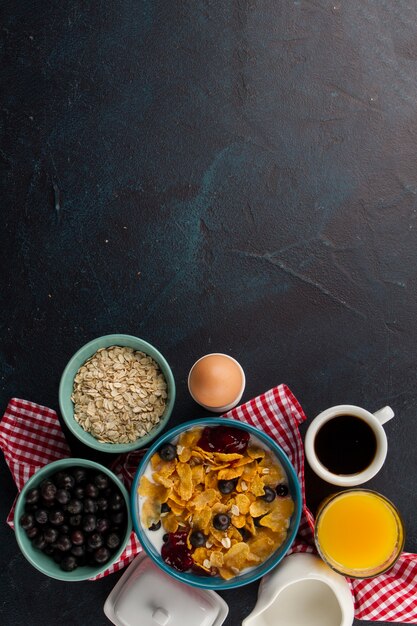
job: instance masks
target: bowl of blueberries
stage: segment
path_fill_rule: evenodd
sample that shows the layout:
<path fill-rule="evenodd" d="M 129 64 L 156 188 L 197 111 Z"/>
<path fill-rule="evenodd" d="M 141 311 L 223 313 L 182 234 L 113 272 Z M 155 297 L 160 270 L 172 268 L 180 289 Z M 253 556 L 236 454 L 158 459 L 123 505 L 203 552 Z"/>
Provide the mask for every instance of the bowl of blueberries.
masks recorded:
<path fill-rule="evenodd" d="M 49 464 L 40 469 L 26 482 L 17 500 L 14 517 L 16 539 L 24 556 L 36 569 L 53 578 L 68 581 L 80 581 L 96 577 L 117 561 L 125 548 L 132 530 L 128 492 L 112 471 L 97 463 L 86 459 L 66 458 Z"/>

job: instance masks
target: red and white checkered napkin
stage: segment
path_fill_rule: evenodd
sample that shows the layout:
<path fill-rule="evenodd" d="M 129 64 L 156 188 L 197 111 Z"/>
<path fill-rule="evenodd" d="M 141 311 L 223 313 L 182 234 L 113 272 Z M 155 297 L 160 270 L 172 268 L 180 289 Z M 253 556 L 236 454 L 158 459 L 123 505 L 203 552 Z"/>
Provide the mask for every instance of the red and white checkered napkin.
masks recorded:
<path fill-rule="evenodd" d="M 0 423 L 0 447 L 3 451 L 5 458 L 19 491 L 27 480 L 39 469 L 45 465 L 54 461 L 72 456 L 61 429 L 57 415 L 53 410 L 37 404 L 23 400 L 12 398 Z M 133 531 L 126 548 L 117 562 L 96 578 L 100 578 L 124 568 L 142 549 Z M 139 451 L 125 456 L 123 467 L 118 458 L 112 469 L 129 488 L 133 477 L 130 461 L 135 457 L 135 468 L 144 452 Z M 13 529 L 14 504 L 7 518 L 7 522 Z"/>
<path fill-rule="evenodd" d="M 38 469 L 47 463 L 70 455 L 55 412 L 39 405 L 21 400 L 12 399 L 0 424 L 0 444 L 19 490 L 27 479 Z M 298 426 L 306 419 L 302 409 L 295 397 L 285 385 L 281 385 L 227 413 L 226 417 L 246 422 L 265 432 L 277 441 L 287 454 L 296 469 L 302 489 L 303 499 L 303 514 L 297 539 L 290 552 L 314 552 L 314 518 L 305 503 L 304 474 L 304 450 Z M 363 620 L 386 621 L 417 624 L 417 555 L 404 552 L 393 568 L 383 575 L 367 580 L 349 580 L 355 603 L 355 618 Z M 138 451 L 118 458 L 111 467 L 129 488 L 143 451 Z M 117 563 L 107 570 L 100 577 L 119 570 L 126 566 L 142 548 L 133 533 L 128 546 Z M 13 508 L 7 520 L 12 527 Z"/>

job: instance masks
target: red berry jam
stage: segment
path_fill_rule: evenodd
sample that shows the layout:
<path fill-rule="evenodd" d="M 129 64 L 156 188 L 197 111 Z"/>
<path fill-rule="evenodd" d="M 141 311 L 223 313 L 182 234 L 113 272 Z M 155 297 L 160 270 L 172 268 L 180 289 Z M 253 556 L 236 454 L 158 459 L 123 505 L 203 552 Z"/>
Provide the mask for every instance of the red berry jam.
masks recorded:
<path fill-rule="evenodd" d="M 197 445 L 206 451 L 214 452 L 233 453 L 243 453 L 247 448 L 250 437 L 249 433 L 241 429 L 227 426 L 219 426 L 215 427 L 205 427 L 201 437 Z"/>
<path fill-rule="evenodd" d="M 188 549 L 187 544 L 187 539 L 188 531 L 178 531 L 174 533 L 168 533 L 167 541 L 164 543 L 161 549 L 161 554 L 163 559 L 168 565 L 181 572 L 189 571 L 193 565 L 193 560 L 191 554 L 191 550 Z"/>

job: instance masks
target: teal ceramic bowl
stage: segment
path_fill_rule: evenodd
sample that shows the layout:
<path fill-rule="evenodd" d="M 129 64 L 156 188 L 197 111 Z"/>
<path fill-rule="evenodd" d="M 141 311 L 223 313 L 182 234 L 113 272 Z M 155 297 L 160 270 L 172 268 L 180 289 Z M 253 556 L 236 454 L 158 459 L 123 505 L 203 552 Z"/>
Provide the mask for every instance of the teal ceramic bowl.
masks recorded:
<path fill-rule="evenodd" d="M 175 400 L 176 392 L 174 377 L 168 363 L 159 351 L 149 343 L 137 337 L 121 334 L 111 334 L 94 339 L 79 349 L 69 361 L 62 375 L 59 388 L 59 404 L 62 416 L 70 431 L 84 444 L 99 451 L 111 453 L 123 453 L 132 451 L 148 445 L 165 427 L 171 415 Z M 98 350 L 109 346 L 126 346 L 144 352 L 157 362 L 166 380 L 168 393 L 167 404 L 159 423 L 146 435 L 131 443 L 121 444 L 102 443 L 81 427 L 74 418 L 74 407 L 71 397 L 75 375 L 81 366 Z"/>
<path fill-rule="evenodd" d="M 19 495 L 16 505 L 14 517 L 15 533 L 18 545 L 26 559 L 37 569 L 44 574 L 55 579 L 67 581 L 80 581 L 92 578 L 103 572 L 119 559 L 127 544 L 132 530 L 132 523 L 129 504 L 129 494 L 124 486 L 114 473 L 100 464 L 89 460 L 76 458 L 67 458 L 48 464 L 36 472 L 25 484 Z M 86 566 L 79 567 L 71 572 L 64 572 L 52 558 L 34 547 L 19 523 L 20 518 L 24 511 L 27 491 L 38 486 L 42 481 L 55 473 L 73 467 L 81 467 L 102 472 L 108 476 L 119 489 L 125 499 L 128 518 L 125 535 L 118 550 L 107 563 L 96 567 Z"/>
<path fill-rule="evenodd" d="M 279 563 L 285 556 L 293 542 L 299 526 L 302 509 L 302 499 L 300 485 L 294 468 L 282 448 L 272 439 L 261 431 L 243 422 L 221 418 L 204 418 L 185 423 L 169 431 L 151 446 L 141 461 L 135 476 L 131 491 L 131 511 L 134 529 L 143 547 L 152 560 L 163 570 L 168 574 L 179 580 L 192 586 L 209 589 L 218 590 L 235 588 L 252 583 L 265 575 Z M 163 560 L 159 552 L 149 539 L 142 526 L 139 513 L 139 501 L 137 493 L 140 480 L 152 456 L 164 443 L 175 442 L 180 434 L 192 428 L 219 425 L 229 425 L 243 430 L 255 437 L 272 452 L 281 464 L 287 476 L 289 491 L 293 499 L 295 507 L 290 523 L 286 540 L 273 554 L 262 563 L 229 580 L 224 580 L 217 576 L 210 577 L 200 576 L 187 572 L 180 572 L 167 565 Z"/>

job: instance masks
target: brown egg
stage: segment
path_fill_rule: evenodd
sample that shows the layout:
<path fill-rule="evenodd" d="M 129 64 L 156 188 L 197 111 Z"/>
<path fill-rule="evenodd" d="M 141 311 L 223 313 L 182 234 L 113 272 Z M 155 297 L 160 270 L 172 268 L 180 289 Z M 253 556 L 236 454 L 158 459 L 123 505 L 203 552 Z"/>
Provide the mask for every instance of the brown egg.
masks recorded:
<path fill-rule="evenodd" d="M 240 366 L 235 360 L 228 356 L 223 354 L 210 354 L 203 357 L 196 362 L 191 370 L 189 377 L 189 390 L 195 401 L 204 406 L 209 407 L 214 409 L 224 407 L 239 401 L 242 394 L 245 381 L 243 371 Z"/>

